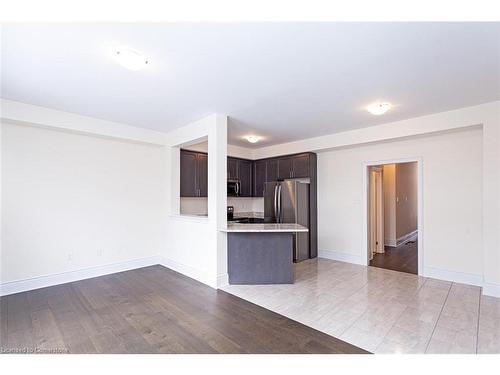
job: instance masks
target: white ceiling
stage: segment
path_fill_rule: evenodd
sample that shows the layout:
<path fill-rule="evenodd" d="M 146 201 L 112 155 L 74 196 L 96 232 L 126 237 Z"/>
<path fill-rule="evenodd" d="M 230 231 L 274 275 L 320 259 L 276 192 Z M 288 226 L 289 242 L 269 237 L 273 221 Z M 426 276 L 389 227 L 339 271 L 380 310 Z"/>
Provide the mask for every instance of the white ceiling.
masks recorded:
<path fill-rule="evenodd" d="M 236 145 L 258 147 L 389 122 L 500 99 L 500 23 L 367 23 L 151 24 L 4 24 L 2 32 L 2 97 L 9 99 L 162 131 L 167 131 L 214 112 L 225 113 L 230 117 L 229 142 Z M 115 46 L 126 46 L 139 50 L 151 59 L 149 66 L 140 72 L 124 70 L 109 55 Z M 362 108 L 375 100 L 391 101 L 396 107 L 384 116 L 372 116 Z M 249 133 L 266 137 L 262 142 L 252 145 L 240 138 Z"/>

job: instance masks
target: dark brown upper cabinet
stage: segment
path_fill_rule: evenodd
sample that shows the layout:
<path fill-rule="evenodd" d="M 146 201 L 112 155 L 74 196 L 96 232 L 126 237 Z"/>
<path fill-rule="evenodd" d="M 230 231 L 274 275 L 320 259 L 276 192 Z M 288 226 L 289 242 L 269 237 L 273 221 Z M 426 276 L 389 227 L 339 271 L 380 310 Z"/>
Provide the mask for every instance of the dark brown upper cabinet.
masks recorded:
<path fill-rule="evenodd" d="M 278 158 L 278 179 L 281 180 L 293 178 L 292 174 L 293 170 L 293 158 L 290 156 L 285 156 L 287 157 L 282 157 Z"/>
<path fill-rule="evenodd" d="M 267 172 L 267 162 L 269 162 L 265 159 L 263 160 L 258 160 L 254 162 L 254 172 L 253 177 L 254 181 L 253 188 L 253 197 L 264 197 L 264 192 L 265 182 L 267 182 L 266 178 Z"/>
<path fill-rule="evenodd" d="M 242 197 L 252 197 L 252 161 L 240 159 L 238 162 L 238 176 L 240 183 L 240 191 L 239 195 Z"/>
<path fill-rule="evenodd" d="M 279 180 L 278 179 L 278 159 L 274 158 L 269 159 L 256 160 L 254 163 L 254 172 L 253 177 L 254 181 L 253 188 L 253 197 L 263 197 L 264 195 L 265 183 Z"/>
<path fill-rule="evenodd" d="M 278 158 L 278 179 L 283 180 L 283 179 L 304 178 L 310 177 L 310 154 L 305 153 L 301 154 L 281 157 Z"/>
<path fill-rule="evenodd" d="M 293 163 L 292 174 L 292 178 L 305 178 L 310 177 L 310 155 L 308 154 L 298 154 L 300 155 L 295 155 L 292 157 Z"/>
<path fill-rule="evenodd" d="M 232 180 L 236 180 L 239 178 L 238 173 L 238 160 L 240 159 L 229 157 L 227 159 L 227 179 Z"/>
<path fill-rule="evenodd" d="M 265 183 L 280 180 L 298 178 L 311 178 L 311 161 L 312 163 L 311 155 L 315 156 L 315 154 L 307 153 L 301 153 L 303 154 L 289 155 L 253 161 L 231 157 L 227 158 L 227 178 L 231 180 L 236 180 L 240 181 L 240 196 L 245 197 L 263 197 L 264 193 Z"/>
<path fill-rule="evenodd" d="M 278 160 L 277 158 L 273 158 L 271 159 L 267 159 L 266 162 L 266 169 L 267 167 L 266 174 L 266 182 L 278 181 Z"/>
<path fill-rule="evenodd" d="M 198 153 L 198 157 L 197 161 L 198 171 L 197 175 L 198 177 L 198 181 L 199 197 L 208 197 L 208 154 L 202 153 Z"/>
<path fill-rule="evenodd" d="M 197 152 L 186 150 L 180 150 L 180 197 L 208 197 L 208 155 L 205 153 Z"/>
<path fill-rule="evenodd" d="M 239 180 L 240 185 L 239 197 L 252 197 L 253 170 L 253 162 L 250 160 L 236 158 L 232 157 L 227 157 L 227 180 Z"/>

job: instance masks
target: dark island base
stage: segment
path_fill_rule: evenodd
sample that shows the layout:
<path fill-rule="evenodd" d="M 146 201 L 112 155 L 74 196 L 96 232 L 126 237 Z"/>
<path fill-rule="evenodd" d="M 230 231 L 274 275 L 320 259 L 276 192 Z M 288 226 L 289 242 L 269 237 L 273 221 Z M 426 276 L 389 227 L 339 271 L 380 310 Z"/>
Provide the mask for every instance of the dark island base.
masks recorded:
<path fill-rule="evenodd" d="M 228 262 L 229 284 L 243 284 L 247 285 L 254 284 L 292 284 L 294 280 L 293 257 L 293 232 L 235 232 L 233 233 L 228 233 Z"/>

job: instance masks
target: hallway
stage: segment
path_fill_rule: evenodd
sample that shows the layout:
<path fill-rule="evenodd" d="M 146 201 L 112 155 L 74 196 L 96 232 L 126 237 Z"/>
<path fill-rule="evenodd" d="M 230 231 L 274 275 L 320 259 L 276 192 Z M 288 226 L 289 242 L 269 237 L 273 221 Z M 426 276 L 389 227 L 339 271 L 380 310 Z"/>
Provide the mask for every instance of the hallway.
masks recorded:
<path fill-rule="evenodd" d="M 418 243 L 416 239 L 396 247 L 385 246 L 385 253 L 375 253 L 372 260 L 370 262 L 370 266 L 414 274 L 418 274 Z"/>

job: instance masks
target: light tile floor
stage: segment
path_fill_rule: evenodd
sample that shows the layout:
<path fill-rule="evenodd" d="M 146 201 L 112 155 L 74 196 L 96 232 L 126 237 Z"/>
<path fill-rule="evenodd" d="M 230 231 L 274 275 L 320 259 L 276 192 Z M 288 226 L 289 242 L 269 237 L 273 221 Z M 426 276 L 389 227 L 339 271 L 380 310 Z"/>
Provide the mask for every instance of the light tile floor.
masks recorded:
<path fill-rule="evenodd" d="M 442 281 L 394 271 L 317 258 L 296 264 L 295 269 L 296 283 L 289 285 L 227 285 L 223 290 L 367 350 L 376 353 L 500 353 L 500 299 L 481 295 L 480 287 Z"/>

